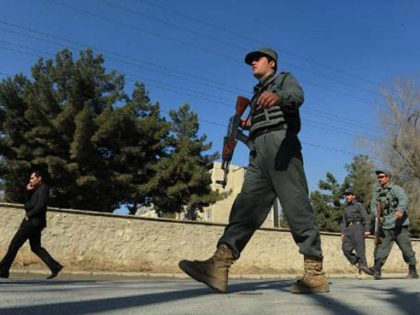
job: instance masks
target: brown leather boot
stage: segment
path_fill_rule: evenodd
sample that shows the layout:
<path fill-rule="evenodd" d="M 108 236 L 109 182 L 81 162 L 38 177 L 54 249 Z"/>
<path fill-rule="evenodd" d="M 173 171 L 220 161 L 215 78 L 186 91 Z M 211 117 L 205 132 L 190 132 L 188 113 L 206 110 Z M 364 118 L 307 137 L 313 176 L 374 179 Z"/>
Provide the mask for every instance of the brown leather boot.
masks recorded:
<path fill-rule="evenodd" d="M 322 293 L 329 292 L 329 286 L 328 281 L 322 269 L 322 260 L 315 258 L 316 257 L 304 256 L 304 274 L 303 278 L 298 280 L 290 289 L 291 293 Z"/>
<path fill-rule="evenodd" d="M 179 267 L 187 274 L 194 279 L 205 284 L 218 291 L 223 293 L 227 291 L 228 271 L 234 261 L 231 249 L 226 245 L 222 244 L 217 249 L 213 256 L 207 260 L 203 261 L 195 261 L 183 260 L 179 262 Z"/>

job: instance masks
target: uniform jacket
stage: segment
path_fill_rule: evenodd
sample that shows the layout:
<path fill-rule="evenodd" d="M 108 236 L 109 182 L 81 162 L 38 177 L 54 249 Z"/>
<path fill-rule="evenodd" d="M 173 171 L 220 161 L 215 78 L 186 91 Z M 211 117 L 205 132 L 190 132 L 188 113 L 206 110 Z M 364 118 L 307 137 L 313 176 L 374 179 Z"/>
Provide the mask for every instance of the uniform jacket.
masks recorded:
<path fill-rule="evenodd" d="M 254 88 L 254 94 L 251 100 L 251 107 L 252 111 L 251 118 L 251 126 L 250 131 L 251 137 L 257 131 L 263 129 L 272 129 L 279 126 L 283 126 L 289 130 L 294 132 L 297 134 L 300 130 L 300 123 L 299 108 L 304 100 L 304 92 L 294 77 L 289 73 L 285 72 L 281 72 L 269 77 L 262 82 L 258 83 Z M 267 109 L 257 109 L 257 101 L 259 97 L 264 91 L 269 91 L 274 93 L 280 97 L 280 105 L 275 105 Z"/>
<path fill-rule="evenodd" d="M 371 212 L 376 216 L 377 211 L 377 207 L 378 201 L 381 201 L 382 207 L 382 213 L 383 217 L 382 222 L 382 229 L 393 229 L 399 226 L 409 226 L 409 220 L 407 215 L 407 211 L 409 200 L 407 195 L 403 189 L 399 186 L 391 182 L 384 187 L 378 186 L 372 198 L 371 207 Z M 403 215 L 402 219 L 396 220 L 394 214 L 397 210 L 402 211 Z"/>
<path fill-rule="evenodd" d="M 28 190 L 26 196 L 26 201 L 24 205 L 27 217 L 32 224 L 37 227 L 42 228 L 46 227 L 46 214 L 48 201 L 49 191 L 47 184 L 42 183 L 33 190 Z"/>
<path fill-rule="evenodd" d="M 365 232 L 369 232 L 370 231 L 370 227 L 368 215 L 366 209 L 362 204 L 358 202 L 355 202 L 351 204 L 348 204 L 344 210 L 342 223 L 341 226 L 341 230 L 342 234 L 344 234 L 350 222 L 359 222 L 363 228 Z"/>

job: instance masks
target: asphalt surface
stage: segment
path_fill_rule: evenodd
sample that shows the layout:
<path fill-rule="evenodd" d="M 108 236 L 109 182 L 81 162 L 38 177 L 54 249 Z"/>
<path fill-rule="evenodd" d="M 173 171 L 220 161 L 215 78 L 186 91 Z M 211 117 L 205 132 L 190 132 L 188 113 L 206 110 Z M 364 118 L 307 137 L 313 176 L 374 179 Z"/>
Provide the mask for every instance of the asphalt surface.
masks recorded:
<path fill-rule="evenodd" d="M 13 275 L 11 279 L 0 279 L 0 315 L 53 314 L 199 314 L 227 314 L 231 315 L 248 314 L 324 314 L 334 314 L 341 315 L 352 314 L 409 315 L 420 314 L 420 280 L 405 280 L 403 275 L 389 276 L 381 280 L 349 278 L 330 278 L 330 292 L 323 294 L 301 295 L 292 294 L 287 291 L 295 279 L 263 280 L 231 280 L 228 294 L 216 293 L 202 284 L 188 279 L 129 278 L 110 276 L 79 276 L 64 274 L 53 280 L 45 280 L 43 275 L 31 274 Z"/>

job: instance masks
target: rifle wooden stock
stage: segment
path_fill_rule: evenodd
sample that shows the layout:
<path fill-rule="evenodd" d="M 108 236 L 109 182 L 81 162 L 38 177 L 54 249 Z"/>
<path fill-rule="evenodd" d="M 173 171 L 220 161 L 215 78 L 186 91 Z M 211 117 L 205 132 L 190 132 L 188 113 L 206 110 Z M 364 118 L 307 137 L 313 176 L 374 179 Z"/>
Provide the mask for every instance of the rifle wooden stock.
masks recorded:
<path fill-rule="evenodd" d="M 245 111 L 249 103 L 249 99 L 238 95 L 236 102 L 235 110 L 235 114 L 229 119 L 229 123 L 226 136 L 224 138 L 222 153 L 222 165 L 221 167 L 224 172 L 224 179 L 215 181 L 225 187 L 227 183 L 227 177 L 229 170 L 229 165 L 233 155 L 236 145 L 238 139 L 238 135 L 240 132 L 239 128 L 241 127 L 241 116 Z"/>
<path fill-rule="evenodd" d="M 382 243 L 382 241 L 380 237 L 381 217 L 382 217 L 382 206 L 381 201 L 378 200 L 377 203 L 377 208 L 375 220 L 375 227 L 374 232 L 375 246 L 376 246 Z"/>
<path fill-rule="evenodd" d="M 241 117 L 248 105 L 250 101 L 248 98 L 240 96 L 237 97 L 236 106 L 236 111 L 235 115 L 237 115 L 240 117 Z"/>

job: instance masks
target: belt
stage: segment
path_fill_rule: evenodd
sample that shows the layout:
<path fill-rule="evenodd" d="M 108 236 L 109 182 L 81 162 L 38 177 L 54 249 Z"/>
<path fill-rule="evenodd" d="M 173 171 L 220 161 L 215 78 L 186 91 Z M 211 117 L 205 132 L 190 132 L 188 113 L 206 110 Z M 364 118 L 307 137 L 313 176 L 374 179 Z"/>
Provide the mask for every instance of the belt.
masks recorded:
<path fill-rule="evenodd" d="M 349 221 L 348 223 L 347 221 L 347 226 L 350 226 L 354 224 L 359 224 L 362 222 L 358 221 Z"/>
<path fill-rule="evenodd" d="M 287 129 L 287 124 L 285 123 L 280 123 L 280 124 L 273 126 L 271 126 L 260 128 L 251 133 L 250 138 L 253 139 L 263 134 L 273 131 L 279 130 L 283 130 Z"/>

